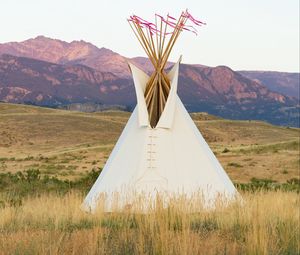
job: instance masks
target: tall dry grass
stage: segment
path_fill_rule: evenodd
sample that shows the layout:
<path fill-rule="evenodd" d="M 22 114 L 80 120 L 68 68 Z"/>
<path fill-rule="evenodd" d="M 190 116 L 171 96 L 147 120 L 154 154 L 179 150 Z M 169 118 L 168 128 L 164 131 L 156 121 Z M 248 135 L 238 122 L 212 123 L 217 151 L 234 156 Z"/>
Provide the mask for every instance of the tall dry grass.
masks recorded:
<path fill-rule="evenodd" d="M 83 198 L 80 193 L 71 193 L 65 196 L 47 195 L 27 199 L 20 207 L 7 207 L 0 209 L 0 254 L 156 254 L 207 254 L 299 254 L 299 216 L 300 201 L 298 193 L 277 191 L 279 192 L 267 192 L 247 193 L 243 194 L 244 204 L 233 204 L 226 208 L 217 208 L 213 210 L 194 213 L 185 213 L 179 205 L 181 201 L 176 201 L 167 208 L 156 208 L 146 214 L 140 214 L 127 212 L 113 213 L 105 213 L 100 210 L 93 214 L 84 213 L 80 208 Z"/>

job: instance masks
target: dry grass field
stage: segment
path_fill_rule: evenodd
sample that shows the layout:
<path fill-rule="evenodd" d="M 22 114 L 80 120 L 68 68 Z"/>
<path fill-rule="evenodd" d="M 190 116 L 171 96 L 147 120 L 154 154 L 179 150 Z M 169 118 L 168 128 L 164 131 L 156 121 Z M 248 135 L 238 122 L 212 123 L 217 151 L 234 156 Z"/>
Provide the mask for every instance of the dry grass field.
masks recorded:
<path fill-rule="evenodd" d="M 93 168 L 102 168 L 129 117 L 129 113 L 121 112 L 82 113 L 28 106 L 0 103 L 0 172 L 12 172 L 23 171 L 27 169 L 38 169 L 43 173 L 57 176 L 61 178 L 72 179 L 80 176 Z M 280 127 L 257 121 L 234 121 L 221 119 L 205 114 L 197 113 L 192 116 L 198 127 L 233 181 L 238 182 L 248 182 L 252 178 L 266 178 L 280 182 L 284 182 L 290 179 L 299 177 L 299 144 L 300 130 L 295 128 Z"/>
<path fill-rule="evenodd" d="M 260 189 L 253 191 L 240 190 L 244 203 L 240 204 L 232 204 L 228 207 L 219 206 L 213 210 L 191 213 L 186 210 L 190 203 L 185 200 L 174 201 L 168 208 L 158 206 L 146 214 L 127 211 L 115 213 L 103 213 L 101 209 L 94 214 L 87 214 L 79 208 L 84 197 L 98 173 L 90 170 L 102 168 L 129 117 L 129 113 L 121 112 L 82 113 L 20 105 L 0 103 L 0 255 L 13 254 L 124 254 L 183 255 L 250 254 L 262 255 L 273 254 L 300 254 L 300 249 L 299 146 L 300 129 L 280 127 L 257 121 L 234 121 L 221 119 L 204 113 L 191 114 L 193 119 L 234 183 L 248 183 L 254 178 L 266 180 L 262 184 L 274 181 L 279 185 L 289 185 L 287 189 Z"/>
<path fill-rule="evenodd" d="M 92 215 L 79 210 L 83 197 L 80 193 L 70 193 L 64 196 L 48 195 L 27 199 L 21 207 L 8 207 L 0 209 L 0 254 L 66 254 L 141 255 L 145 254 L 180 255 L 192 255 L 201 254 L 205 255 L 228 254 L 254 255 L 281 254 L 299 254 L 300 249 L 299 234 L 299 210 L 300 202 L 298 193 L 280 192 L 243 193 L 244 205 L 234 204 L 226 208 L 219 207 L 214 210 L 195 213 L 186 213 L 184 201 L 174 201 L 169 208 L 164 209 L 159 207 L 146 214 L 131 213 L 127 211 L 116 213 L 103 213 L 99 211 Z"/>

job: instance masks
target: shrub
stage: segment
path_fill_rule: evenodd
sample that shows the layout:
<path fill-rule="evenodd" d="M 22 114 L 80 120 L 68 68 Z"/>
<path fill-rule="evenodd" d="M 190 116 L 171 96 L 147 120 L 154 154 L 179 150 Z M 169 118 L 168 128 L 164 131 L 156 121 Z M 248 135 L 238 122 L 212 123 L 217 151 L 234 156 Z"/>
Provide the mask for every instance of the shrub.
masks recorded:
<path fill-rule="evenodd" d="M 268 191 L 274 191 L 278 190 L 287 191 L 294 191 L 298 193 L 300 192 L 300 179 L 294 178 L 293 178 L 289 180 L 285 183 L 277 183 L 276 181 L 268 179 L 264 179 L 252 178 L 250 183 L 235 183 L 235 186 L 239 189 L 243 191 L 247 191 L 254 192 L 261 190 Z"/>
<path fill-rule="evenodd" d="M 227 153 L 231 151 L 227 148 L 223 148 L 225 149 L 221 152 L 223 153 Z"/>
<path fill-rule="evenodd" d="M 42 175 L 40 171 L 36 169 L 29 169 L 23 172 L 18 172 L 14 174 L 10 173 L 0 173 L 0 190 L 5 194 L 6 198 L 6 203 L 10 205 L 14 206 L 18 205 L 23 197 L 35 195 L 39 195 L 43 193 L 50 193 L 52 192 L 60 194 L 64 194 L 73 189 L 75 189 L 84 192 L 88 191 L 99 176 L 101 169 L 94 169 L 90 172 L 78 179 L 73 181 L 61 180 L 56 177 L 51 177 L 46 174 Z"/>
<path fill-rule="evenodd" d="M 296 184 L 300 185 L 300 179 L 298 178 L 294 178 L 290 179 L 286 182 L 289 184 Z"/>
<path fill-rule="evenodd" d="M 243 166 L 239 164 L 234 162 L 230 162 L 232 163 L 228 163 L 228 166 L 238 167 L 242 167 Z"/>

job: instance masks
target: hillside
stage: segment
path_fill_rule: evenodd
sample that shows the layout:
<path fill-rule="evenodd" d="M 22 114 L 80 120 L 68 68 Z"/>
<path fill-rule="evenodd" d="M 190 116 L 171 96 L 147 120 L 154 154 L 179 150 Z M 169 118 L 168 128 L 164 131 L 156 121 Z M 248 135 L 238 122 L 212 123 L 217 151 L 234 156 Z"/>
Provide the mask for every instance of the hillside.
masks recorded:
<path fill-rule="evenodd" d="M 111 72 L 103 72 L 81 64 L 58 64 L 30 58 L 5 55 L 0 55 L 0 100 L 5 102 L 18 103 L 23 103 L 55 107 L 75 103 L 96 103 L 106 105 L 118 105 L 122 108 L 132 109 L 136 103 L 134 88 L 132 80 L 127 78 L 122 78 Z M 297 100 L 271 91 L 258 83 L 245 77 L 225 66 L 213 67 L 194 66 L 181 64 L 180 70 L 178 94 L 190 112 L 204 111 L 230 119 L 251 119 L 264 120 L 275 124 L 291 126 L 299 126 L 299 106 Z"/>
<path fill-rule="evenodd" d="M 38 37 L 20 42 L 12 42 L 0 44 L 0 101 L 15 103 L 22 103 L 56 107 L 63 105 L 83 103 L 94 103 L 102 105 L 116 105 L 121 108 L 132 109 L 135 104 L 135 94 L 131 77 L 127 62 L 132 62 L 150 74 L 153 67 L 146 58 L 140 57 L 129 59 L 117 53 L 105 48 L 99 48 L 89 42 L 81 41 L 66 42 L 61 40 L 38 36 Z M 250 119 L 263 120 L 277 125 L 294 126 L 299 126 L 299 102 L 295 97 L 291 97 L 300 85 L 298 80 L 285 73 L 263 72 L 236 72 L 225 66 L 209 67 L 198 64 L 196 65 L 181 65 L 179 81 L 180 85 L 178 93 L 186 107 L 191 112 L 203 111 L 229 119 Z M 167 68 L 173 64 L 169 63 Z"/>
<path fill-rule="evenodd" d="M 14 172 L 29 169 L 39 169 L 42 173 L 57 176 L 61 178 L 73 179 L 94 168 L 102 167 L 129 117 L 129 112 L 118 112 L 84 113 L 29 106 L 0 103 L 0 172 Z M 252 177 L 272 179 L 281 182 L 294 178 L 298 178 L 299 160 L 299 140 L 300 130 L 295 128 L 284 128 L 257 121 L 233 121 L 219 118 L 203 113 L 195 113 L 191 116 L 229 175 L 236 182 L 248 182 Z"/>
<path fill-rule="evenodd" d="M 10 55 L 2 55 L 0 58 L 0 100 L 7 102 L 18 103 L 24 103 L 53 106 L 72 103 L 83 102 L 114 102 L 114 96 L 124 105 L 128 98 L 126 92 L 124 96 L 114 91 L 126 91 L 131 85 L 131 81 L 118 78 L 117 76 L 109 72 L 102 72 L 83 65 L 64 65 L 56 64 L 39 60 L 21 57 L 17 57 Z M 126 97 L 125 101 L 122 97 Z"/>
<path fill-rule="evenodd" d="M 237 71 L 244 76 L 257 81 L 264 85 L 265 86 L 269 89 L 276 92 L 293 97 L 295 97 L 299 99 L 300 95 L 300 74 L 298 73 L 279 72 L 265 71 Z"/>

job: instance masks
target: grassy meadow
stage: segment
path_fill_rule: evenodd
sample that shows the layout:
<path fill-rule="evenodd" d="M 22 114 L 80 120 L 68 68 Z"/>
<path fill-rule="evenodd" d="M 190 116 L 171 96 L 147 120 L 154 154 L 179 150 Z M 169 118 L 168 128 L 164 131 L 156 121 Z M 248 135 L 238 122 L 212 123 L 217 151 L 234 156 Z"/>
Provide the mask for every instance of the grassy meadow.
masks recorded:
<path fill-rule="evenodd" d="M 188 213 L 182 209 L 187 207 L 189 201 L 174 201 L 168 208 L 154 207 L 149 214 L 140 214 L 127 211 L 116 213 L 104 213 L 100 210 L 93 215 L 83 212 L 80 208 L 83 198 L 96 179 L 129 117 L 129 113 L 121 112 L 83 113 L 29 106 L 0 103 L 0 254 L 192 254 L 300 254 L 300 209 L 299 142 L 300 130 L 295 128 L 280 127 L 257 121 L 238 121 L 226 120 L 202 113 L 195 113 L 191 116 L 228 174 L 240 191 L 244 200 L 244 204 L 233 204 L 228 207 L 219 206 L 213 210 L 196 213 Z"/>

